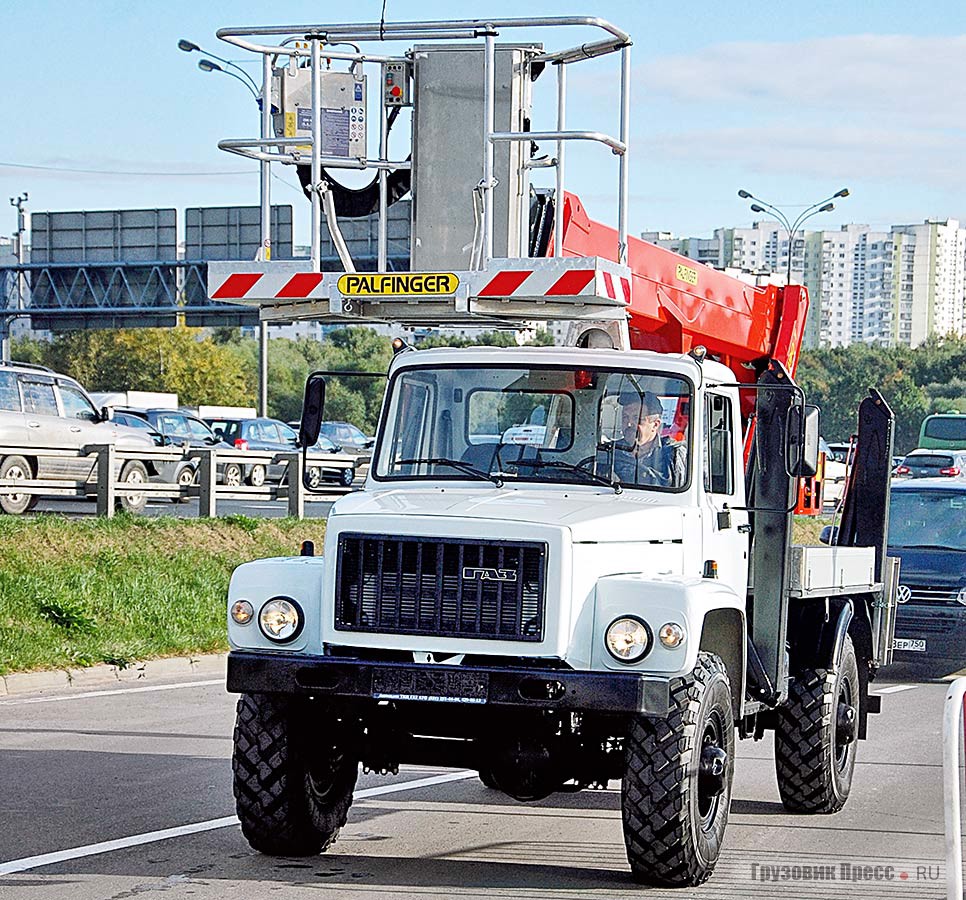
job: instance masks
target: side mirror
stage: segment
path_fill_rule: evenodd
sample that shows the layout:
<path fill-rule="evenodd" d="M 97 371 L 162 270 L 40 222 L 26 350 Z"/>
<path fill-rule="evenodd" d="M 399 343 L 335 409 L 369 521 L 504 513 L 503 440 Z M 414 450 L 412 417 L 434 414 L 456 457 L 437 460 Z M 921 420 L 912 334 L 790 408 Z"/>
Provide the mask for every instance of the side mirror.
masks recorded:
<path fill-rule="evenodd" d="M 789 408 L 787 433 L 788 437 L 787 454 L 787 465 L 789 473 L 794 477 L 798 478 L 814 476 L 818 469 L 819 445 L 819 408 L 811 405 L 800 406 L 796 405 Z"/>
<path fill-rule="evenodd" d="M 831 545 L 837 540 L 838 532 L 838 528 L 831 525 L 827 525 L 822 528 L 819 538 L 820 542 L 827 545 Z"/>
<path fill-rule="evenodd" d="M 326 382 L 324 376 L 318 373 L 313 373 L 308 378 L 306 382 L 302 413 L 298 436 L 298 443 L 304 449 L 315 445 L 319 437 L 323 416 L 325 398 Z"/>
<path fill-rule="evenodd" d="M 113 417 L 113 410 L 107 406 L 102 406 L 100 412 L 100 421 L 105 422 L 112 421 Z"/>

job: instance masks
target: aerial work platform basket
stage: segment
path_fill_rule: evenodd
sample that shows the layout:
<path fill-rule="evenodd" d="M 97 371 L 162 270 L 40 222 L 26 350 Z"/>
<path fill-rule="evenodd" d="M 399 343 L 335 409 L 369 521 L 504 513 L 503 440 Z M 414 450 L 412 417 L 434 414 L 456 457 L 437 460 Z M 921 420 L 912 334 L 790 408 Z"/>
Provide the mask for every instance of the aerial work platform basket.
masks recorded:
<path fill-rule="evenodd" d="M 258 260 L 209 263 L 208 291 L 211 299 L 259 306 L 266 322 L 306 318 L 343 322 L 392 322 L 408 325 L 469 324 L 518 326 L 525 321 L 555 319 L 626 321 L 632 288 L 627 252 L 630 37 L 620 29 L 594 16 L 230 28 L 219 30 L 219 38 L 261 56 L 263 77 L 260 137 L 221 141 L 219 147 L 262 163 L 262 213 L 267 223 L 272 164 L 295 166 L 312 206 L 312 250 L 308 260 L 273 260 L 266 227 Z M 593 142 L 617 157 L 616 202 L 618 225 L 606 252 L 590 257 L 567 252 L 563 207 L 566 147 L 571 141 Z M 613 92 L 619 135 L 567 128 L 567 73 L 570 66 L 619 53 L 620 65 Z M 388 272 L 387 209 L 408 192 L 412 194 L 411 272 Z M 356 272 L 338 222 L 369 213 L 377 217 L 377 272 Z M 560 34 L 566 30 L 597 38 L 555 50 L 533 41 L 502 43 L 506 35 Z M 549 70 L 556 70 L 556 110 L 542 113 L 534 102 L 534 83 Z M 341 260 L 342 272 L 323 272 L 320 247 L 324 221 Z M 331 176 L 336 169 L 375 172 L 369 186 L 350 189 Z M 408 133 L 392 139 L 408 143 L 393 159 L 389 152 L 390 134 L 403 109 L 410 109 Z M 399 53 L 371 53 L 369 46 L 398 48 L 400 42 L 419 42 Z M 378 151 L 370 156 L 369 128 L 374 118 L 378 123 Z M 551 183 L 538 186 L 544 168 L 556 174 Z M 379 91 L 371 90 L 371 76 L 378 78 Z"/>

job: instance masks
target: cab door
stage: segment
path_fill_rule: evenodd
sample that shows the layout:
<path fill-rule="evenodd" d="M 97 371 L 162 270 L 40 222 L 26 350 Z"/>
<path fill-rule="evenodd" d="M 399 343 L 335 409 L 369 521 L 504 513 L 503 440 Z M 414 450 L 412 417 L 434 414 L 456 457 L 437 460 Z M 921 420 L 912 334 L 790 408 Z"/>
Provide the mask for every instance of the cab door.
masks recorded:
<path fill-rule="evenodd" d="M 706 394 L 703 413 L 702 444 L 704 501 L 703 505 L 704 559 L 717 563 L 718 578 L 733 588 L 737 596 L 744 598 L 747 593 L 749 537 L 749 523 L 747 511 L 739 508 L 745 505 L 741 459 L 741 439 L 736 398 L 728 394 L 710 392 Z"/>
<path fill-rule="evenodd" d="M 54 378 L 44 375 L 31 373 L 20 375 L 22 397 L 29 445 L 33 448 L 38 465 L 38 478 L 70 479 L 76 462 L 63 455 L 44 454 L 44 449 L 53 448 L 75 451 L 80 445 L 77 435 L 70 431 L 67 421 L 61 416 L 54 389 Z"/>

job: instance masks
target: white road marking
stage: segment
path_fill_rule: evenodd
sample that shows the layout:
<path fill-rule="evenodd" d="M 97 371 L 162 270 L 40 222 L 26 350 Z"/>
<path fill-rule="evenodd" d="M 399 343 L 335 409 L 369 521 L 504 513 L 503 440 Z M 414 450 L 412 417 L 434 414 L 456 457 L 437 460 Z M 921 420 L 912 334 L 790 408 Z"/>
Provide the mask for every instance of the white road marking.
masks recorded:
<path fill-rule="evenodd" d="M 224 678 L 205 680 L 172 684 L 113 689 L 97 691 L 88 691 L 66 695 L 22 699 L 0 700 L 0 707 L 11 705 L 21 705 L 74 700 L 123 694 L 175 690 L 203 686 L 221 685 L 225 683 Z"/>
<path fill-rule="evenodd" d="M 873 692 L 880 695 L 891 694 L 914 689 L 919 686 L 915 684 L 910 685 L 896 685 L 876 690 Z"/>
<path fill-rule="evenodd" d="M 239 821 L 235 815 L 126 837 L 55 852 L 0 863 L 0 876 L 18 873 L 58 863 L 183 836 L 200 833 L 237 825 Z M 395 784 L 389 784 L 361 790 L 355 792 L 354 799 L 358 800 L 463 780 L 476 776 L 476 771 L 459 771 Z"/>

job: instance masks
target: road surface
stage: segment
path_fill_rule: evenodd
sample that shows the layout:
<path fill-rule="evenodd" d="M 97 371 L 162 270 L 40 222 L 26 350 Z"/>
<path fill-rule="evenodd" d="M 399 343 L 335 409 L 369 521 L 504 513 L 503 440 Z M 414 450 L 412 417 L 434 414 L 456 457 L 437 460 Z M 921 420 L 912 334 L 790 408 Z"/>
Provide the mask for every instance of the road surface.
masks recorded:
<path fill-rule="evenodd" d="M 251 851 L 234 823 L 229 767 L 234 698 L 226 694 L 219 679 L 207 678 L 0 700 L 0 893 L 4 900 L 105 900 L 303 898 L 390 900 L 397 898 L 608 898 L 937 898 L 944 897 L 941 719 L 946 682 L 877 682 L 885 713 L 870 720 L 870 740 L 861 745 L 852 796 L 845 810 L 835 816 L 791 816 L 782 811 L 775 782 L 771 740 L 740 742 L 732 814 L 721 861 L 712 880 L 697 891 L 643 890 L 631 881 L 622 843 L 617 783 L 602 791 L 555 795 L 537 804 L 520 804 L 485 788 L 472 774 L 408 767 L 395 778 L 362 776 L 347 827 L 331 851 L 313 859 L 272 859 Z"/>

